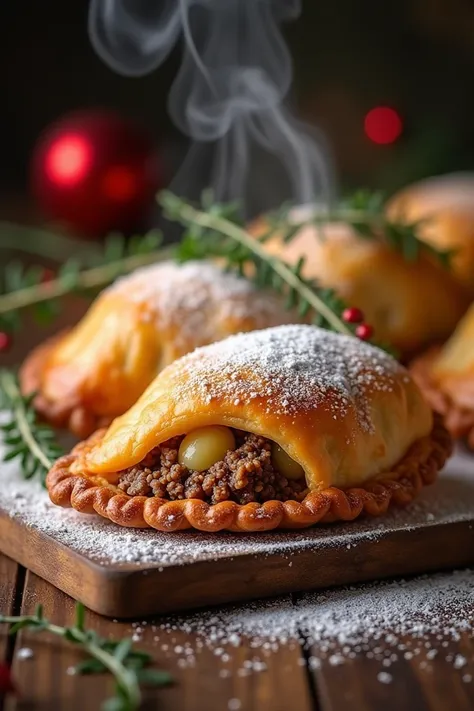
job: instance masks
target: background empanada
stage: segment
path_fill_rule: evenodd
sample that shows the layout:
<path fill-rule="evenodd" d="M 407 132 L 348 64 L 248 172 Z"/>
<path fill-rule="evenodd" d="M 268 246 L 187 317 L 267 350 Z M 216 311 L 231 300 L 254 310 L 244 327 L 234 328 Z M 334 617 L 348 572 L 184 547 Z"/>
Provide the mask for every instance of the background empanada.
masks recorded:
<path fill-rule="evenodd" d="M 79 436 L 86 436 L 98 426 L 105 424 L 124 412 L 135 402 L 158 372 L 175 359 L 199 346 L 214 342 L 234 333 L 291 322 L 296 316 L 287 311 L 278 295 L 260 290 L 248 280 L 226 272 L 210 262 L 190 262 L 182 265 L 169 261 L 140 269 L 122 278 L 102 292 L 76 327 L 35 349 L 27 358 L 19 374 L 24 392 L 37 392 L 36 405 L 39 412 L 47 419 L 55 424 L 68 427 Z"/>

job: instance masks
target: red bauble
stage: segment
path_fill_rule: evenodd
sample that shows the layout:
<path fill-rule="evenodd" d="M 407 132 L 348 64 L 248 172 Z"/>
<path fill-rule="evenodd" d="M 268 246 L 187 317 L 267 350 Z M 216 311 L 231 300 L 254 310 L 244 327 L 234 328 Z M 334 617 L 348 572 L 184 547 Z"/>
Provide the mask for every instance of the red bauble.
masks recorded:
<path fill-rule="evenodd" d="M 112 113 L 101 111 L 87 111 L 73 114 L 60 120 L 45 132 L 34 151 L 31 168 L 31 179 L 32 191 L 42 210 L 48 218 L 69 224 L 77 231 L 87 234 L 101 234 L 115 229 L 123 231 L 144 228 L 154 203 L 154 198 L 161 181 L 158 161 L 151 139 L 133 123 Z"/>

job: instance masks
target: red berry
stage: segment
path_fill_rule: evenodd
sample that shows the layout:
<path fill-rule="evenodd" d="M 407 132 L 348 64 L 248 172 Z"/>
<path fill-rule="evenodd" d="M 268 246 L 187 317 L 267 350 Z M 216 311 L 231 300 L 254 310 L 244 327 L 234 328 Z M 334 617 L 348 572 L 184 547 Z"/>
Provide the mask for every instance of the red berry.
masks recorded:
<path fill-rule="evenodd" d="M 362 340 L 368 340 L 372 337 L 374 329 L 371 325 L 366 323 L 362 323 L 356 327 L 355 331 L 355 335 Z"/>
<path fill-rule="evenodd" d="M 11 337 L 8 333 L 0 331 L 0 352 L 4 352 L 8 350 L 10 347 L 12 343 L 12 341 Z"/>
<path fill-rule="evenodd" d="M 359 309 L 355 307 L 346 308 L 343 312 L 342 317 L 345 322 L 350 323 L 359 323 L 363 321 L 364 317 L 363 312 Z"/>

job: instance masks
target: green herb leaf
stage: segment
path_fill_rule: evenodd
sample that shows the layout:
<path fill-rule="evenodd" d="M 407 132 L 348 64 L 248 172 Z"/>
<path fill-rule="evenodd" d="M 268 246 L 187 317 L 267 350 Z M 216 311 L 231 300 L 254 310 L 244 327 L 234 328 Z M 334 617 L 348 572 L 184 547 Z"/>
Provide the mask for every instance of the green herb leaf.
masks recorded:
<path fill-rule="evenodd" d="M 151 686 L 163 686 L 171 684 L 173 680 L 170 674 L 164 671 L 152 669 L 142 669 L 136 673 L 141 684 Z"/>
<path fill-rule="evenodd" d="M 105 672 L 106 668 L 102 662 L 95 659 L 88 659 L 84 661 L 77 664 L 74 668 L 74 673 L 78 675 L 85 675 L 101 673 Z"/>
<path fill-rule="evenodd" d="M 23 396 L 15 373 L 4 369 L 0 374 L 0 398 L 3 408 L 8 410 L 10 419 L 0 428 L 4 435 L 3 440 L 4 444 L 3 461 L 20 460 L 23 474 L 26 479 L 39 475 L 43 483 L 47 472 L 51 467 L 56 459 L 63 453 L 56 441 L 55 432 L 47 426 L 37 422 L 36 415 L 33 405 L 34 396 Z"/>
<path fill-rule="evenodd" d="M 44 630 L 76 644 L 89 657 L 74 667 L 74 673 L 84 675 L 110 672 L 115 678 L 115 695 L 101 706 L 108 711 L 138 711 L 142 700 L 140 684 L 159 686 L 171 683 L 171 678 L 168 673 L 152 669 L 148 670 L 143 667 L 150 661 L 149 655 L 132 649 L 133 641 L 128 638 L 118 641 L 101 639 L 94 630 L 84 630 L 84 609 L 81 603 L 76 603 L 76 625 L 72 627 L 61 627 L 50 622 L 43 617 L 42 607 L 38 606 L 35 616 L 0 616 L 0 624 L 4 623 L 12 625 L 10 632 L 14 633 L 23 628 L 29 628 L 38 631 Z"/>

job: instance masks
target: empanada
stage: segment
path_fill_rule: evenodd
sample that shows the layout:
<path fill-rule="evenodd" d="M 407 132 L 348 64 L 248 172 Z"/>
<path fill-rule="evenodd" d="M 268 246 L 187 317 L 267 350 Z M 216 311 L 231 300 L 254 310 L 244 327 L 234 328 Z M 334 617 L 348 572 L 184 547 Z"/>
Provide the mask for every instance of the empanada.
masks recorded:
<path fill-rule="evenodd" d="M 294 325 L 241 334 L 199 349 L 179 359 L 162 371 L 133 407 L 106 430 L 99 431 L 57 462 L 46 478 L 51 501 L 87 513 L 96 512 L 121 525 L 175 531 L 192 527 L 208 531 L 259 531 L 277 528 L 304 528 L 319 522 L 354 519 L 362 513 L 377 515 L 386 511 L 390 503 L 405 504 L 415 497 L 423 485 L 432 482 L 450 452 L 450 437 L 431 411 L 407 371 L 385 352 L 357 339 L 310 326 Z"/>
<path fill-rule="evenodd" d="M 322 232 L 312 226 L 306 226 L 287 244 L 278 235 L 265 243 L 268 250 L 290 263 L 296 264 L 302 256 L 306 259 L 303 272 L 306 276 L 317 279 L 323 286 L 333 288 L 349 304 L 362 310 L 366 321 L 374 327 L 378 341 L 392 345 L 405 356 L 418 352 L 427 344 L 443 340 L 451 333 L 468 306 L 471 299 L 450 272 L 425 257 L 420 258 L 416 263 L 407 262 L 403 256 L 381 242 L 362 238 L 348 224 L 334 223 L 326 226 Z M 258 234 L 265 231 L 265 224 L 254 225 L 253 231 Z M 295 210 L 295 219 L 301 222 L 305 214 Z"/>
<path fill-rule="evenodd" d="M 294 314 L 289 313 L 276 295 L 259 290 L 247 280 L 225 272 L 209 262 L 191 262 L 181 265 L 170 261 L 140 269 L 118 281 L 101 293 L 79 324 L 69 332 L 46 342 L 30 354 L 20 372 L 21 387 L 25 393 L 38 392 L 35 404 L 42 417 L 58 426 L 66 426 L 79 436 L 84 437 L 126 411 L 138 398 L 160 370 L 177 358 L 199 346 L 219 340 L 231 334 L 296 321 Z"/>
<path fill-rule="evenodd" d="M 474 173 L 456 173 L 426 179 L 410 186 L 396 194 L 387 205 L 387 212 L 392 218 L 410 222 L 422 221 L 419 228 L 420 237 L 428 243 L 438 248 L 452 250 L 451 270 L 454 276 L 469 294 L 474 298 Z"/>
<path fill-rule="evenodd" d="M 454 333 L 444 346 L 431 349 L 427 353 L 415 360 L 411 366 L 412 373 L 434 410 L 442 414 L 447 428 L 455 438 L 465 438 L 469 446 L 474 449 L 474 304 L 458 326 Z"/>

